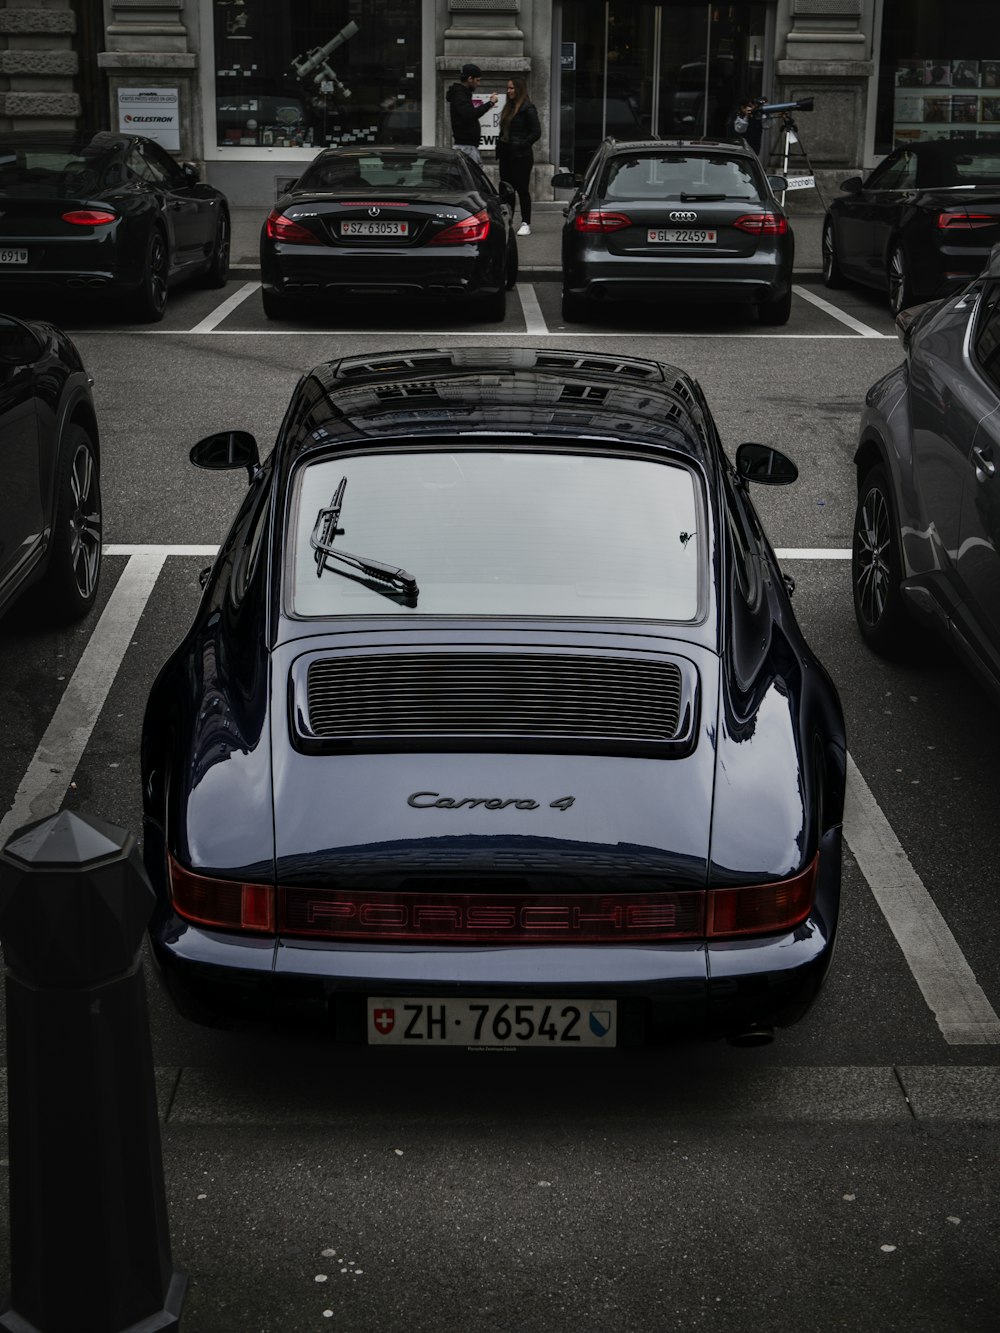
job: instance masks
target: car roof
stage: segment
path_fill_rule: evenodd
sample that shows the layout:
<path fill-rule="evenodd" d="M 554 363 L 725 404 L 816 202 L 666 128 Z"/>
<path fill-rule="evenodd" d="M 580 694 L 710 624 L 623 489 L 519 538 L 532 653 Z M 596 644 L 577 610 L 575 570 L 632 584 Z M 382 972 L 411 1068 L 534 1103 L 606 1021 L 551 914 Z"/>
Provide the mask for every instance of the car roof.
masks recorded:
<path fill-rule="evenodd" d="M 478 347 L 455 349 L 433 349 L 344 358 L 315 366 L 299 384 L 304 410 L 298 432 L 293 418 L 286 442 L 293 459 L 315 450 L 381 440 L 516 436 L 602 445 L 610 441 L 679 452 L 712 470 L 716 449 L 714 431 L 701 389 L 686 372 L 668 364 L 638 358 L 547 349 Z"/>

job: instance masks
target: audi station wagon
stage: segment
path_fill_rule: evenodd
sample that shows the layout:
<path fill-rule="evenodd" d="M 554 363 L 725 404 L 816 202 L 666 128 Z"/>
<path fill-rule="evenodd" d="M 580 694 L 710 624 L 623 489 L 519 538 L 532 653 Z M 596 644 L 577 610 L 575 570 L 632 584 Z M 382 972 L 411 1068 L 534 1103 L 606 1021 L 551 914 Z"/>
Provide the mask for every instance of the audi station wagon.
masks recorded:
<path fill-rule="evenodd" d="M 171 994 L 190 1017 L 313 1020 L 343 1041 L 380 1046 L 606 1049 L 695 1035 L 759 1044 L 806 1013 L 827 974 L 837 928 L 846 745 L 835 687 L 800 635 L 784 580 L 750 498 L 751 486 L 794 481 L 795 464 L 766 444 L 743 443 L 729 461 L 700 386 L 680 369 L 652 361 L 554 350 L 468 348 L 352 357 L 318 365 L 301 378 L 267 458 L 251 434 L 235 429 L 201 439 L 190 456 L 203 470 L 246 469 L 248 492 L 210 570 L 193 627 L 162 668 L 148 699 L 142 741 L 145 859 L 157 896 L 151 945 Z"/>
<path fill-rule="evenodd" d="M 609 138 L 598 149 L 582 177 L 564 172 L 553 177 L 554 186 L 577 188 L 565 212 L 562 242 L 562 313 L 567 322 L 590 318 L 603 302 L 717 302 L 753 304 L 763 324 L 782 325 L 790 316 L 794 241 L 787 217 L 774 192 L 787 186 L 783 176 L 767 177 L 756 154 L 746 146 L 713 140 L 620 142 Z"/>

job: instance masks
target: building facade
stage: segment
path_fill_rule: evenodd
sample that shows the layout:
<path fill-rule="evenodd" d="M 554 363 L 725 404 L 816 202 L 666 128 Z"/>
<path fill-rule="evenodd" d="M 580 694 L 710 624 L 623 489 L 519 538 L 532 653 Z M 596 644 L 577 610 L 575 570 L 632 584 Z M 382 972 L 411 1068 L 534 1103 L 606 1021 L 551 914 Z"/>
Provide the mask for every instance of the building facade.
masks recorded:
<path fill-rule="evenodd" d="M 541 119 L 534 192 L 544 199 L 554 170 L 581 170 L 602 135 L 684 137 L 720 134 L 737 101 L 745 95 L 780 102 L 814 98 L 814 111 L 794 113 L 795 140 L 787 139 L 783 122 L 769 120 L 764 155 L 813 173 L 825 187 L 874 164 L 899 140 L 1000 134 L 1000 27 L 990 0 L 696 0 L 280 0 L 0 0 L 0 128 L 132 128 L 156 138 L 182 159 L 197 161 L 236 204 L 263 206 L 323 145 L 382 142 L 451 144 L 445 92 L 467 60 L 484 70 L 479 95 L 503 94 L 509 74 L 524 74 Z M 483 118 L 486 161 L 490 156 L 498 113 Z"/>

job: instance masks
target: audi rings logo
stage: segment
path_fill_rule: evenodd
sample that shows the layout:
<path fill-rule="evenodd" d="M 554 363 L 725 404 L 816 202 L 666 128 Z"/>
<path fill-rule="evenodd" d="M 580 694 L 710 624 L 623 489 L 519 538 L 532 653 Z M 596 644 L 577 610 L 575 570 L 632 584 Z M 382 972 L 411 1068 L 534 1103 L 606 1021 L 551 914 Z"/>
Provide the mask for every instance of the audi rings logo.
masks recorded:
<path fill-rule="evenodd" d="M 368 208 L 369 216 L 375 217 L 379 216 L 380 212 L 380 208 L 376 206 Z"/>
<path fill-rule="evenodd" d="M 669 215 L 669 220 L 673 222 L 692 222 L 697 221 L 698 213 L 691 211 L 672 211 Z"/>

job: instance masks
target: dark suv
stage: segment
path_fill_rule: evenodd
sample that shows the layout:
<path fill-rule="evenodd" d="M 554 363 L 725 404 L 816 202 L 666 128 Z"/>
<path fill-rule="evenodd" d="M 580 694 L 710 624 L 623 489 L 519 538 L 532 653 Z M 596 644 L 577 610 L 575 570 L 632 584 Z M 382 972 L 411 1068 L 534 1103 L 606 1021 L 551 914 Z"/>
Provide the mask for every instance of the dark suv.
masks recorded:
<path fill-rule="evenodd" d="M 756 303 L 761 323 L 783 325 L 790 314 L 794 244 L 787 218 L 773 191 L 786 188 L 783 177 L 767 177 L 756 153 L 744 146 L 716 140 L 623 142 L 607 138 L 596 152 L 583 176 L 555 176 L 553 185 L 578 187 L 565 212 L 562 249 L 564 319 L 574 321 L 585 319 L 593 301 L 635 300 L 658 301 L 670 300 Z"/>

